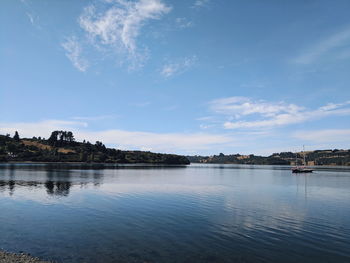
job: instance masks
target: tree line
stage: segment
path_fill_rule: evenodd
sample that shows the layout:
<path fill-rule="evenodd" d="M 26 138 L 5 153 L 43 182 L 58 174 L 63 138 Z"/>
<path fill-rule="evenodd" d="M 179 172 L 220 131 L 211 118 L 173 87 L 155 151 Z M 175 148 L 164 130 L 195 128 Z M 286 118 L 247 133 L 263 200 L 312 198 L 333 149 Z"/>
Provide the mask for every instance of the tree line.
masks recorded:
<path fill-rule="evenodd" d="M 0 161 L 4 162 L 11 161 L 55 162 L 80 162 L 103 163 L 148 163 L 171 164 L 189 164 L 189 160 L 185 157 L 180 155 L 155 153 L 143 151 L 123 151 L 118 149 L 106 147 L 101 141 L 96 141 L 94 145 L 88 141 L 78 142 L 71 131 L 56 130 L 52 132 L 48 139 L 40 137 L 24 138 L 21 139 L 17 130 L 12 138 L 10 134 L 4 135 L 0 135 Z"/>

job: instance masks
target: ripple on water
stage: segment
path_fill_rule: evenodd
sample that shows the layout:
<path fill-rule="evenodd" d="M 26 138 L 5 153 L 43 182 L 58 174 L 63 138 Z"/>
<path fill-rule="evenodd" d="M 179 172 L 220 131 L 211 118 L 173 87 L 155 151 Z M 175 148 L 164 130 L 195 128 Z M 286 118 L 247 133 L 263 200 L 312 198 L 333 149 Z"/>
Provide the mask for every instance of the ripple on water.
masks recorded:
<path fill-rule="evenodd" d="M 41 166 L 13 166 L 0 166 L 0 247 L 13 251 L 22 251 L 60 262 L 204 262 L 307 262 L 350 262 L 350 206 L 350 173 L 346 170 L 336 171 L 328 170 L 306 177 L 294 177 L 286 167 L 255 166 L 207 165 L 157 169 L 149 167 L 114 169 L 75 169 Z"/>

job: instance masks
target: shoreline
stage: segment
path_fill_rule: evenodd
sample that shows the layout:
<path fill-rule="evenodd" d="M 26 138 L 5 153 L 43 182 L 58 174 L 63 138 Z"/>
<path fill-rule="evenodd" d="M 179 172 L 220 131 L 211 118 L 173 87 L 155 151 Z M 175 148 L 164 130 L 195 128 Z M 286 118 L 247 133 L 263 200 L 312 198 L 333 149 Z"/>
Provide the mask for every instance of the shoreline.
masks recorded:
<path fill-rule="evenodd" d="M 221 164 L 236 165 L 245 165 L 250 166 L 248 165 L 267 166 L 279 166 L 292 167 L 295 165 L 287 164 L 259 164 L 237 163 L 231 163 L 209 162 L 191 162 L 188 164 L 177 164 L 157 163 L 153 163 L 149 162 L 149 163 L 142 162 L 124 163 L 96 162 L 46 162 L 26 161 L 0 161 L 0 164 L 71 164 L 92 165 L 111 165 L 109 166 L 118 165 L 158 165 L 163 166 L 161 165 L 172 166 L 187 166 L 193 164 L 218 164 L 223 165 Z M 318 165 L 308 165 L 308 167 L 350 167 L 350 165 L 342 165 L 324 164 Z"/>
<path fill-rule="evenodd" d="M 34 161 L 0 161 L 0 164 L 75 164 L 94 165 L 142 165 L 175 165 L 173 166 L 182 165 L 190 165 L 191 163 L 184 163 L 175 164 L 171 163 L 153 162 L 127 162 L 123 163 L 103 162 L 50 162 L 38 161 L 40 162 Z"/>
<path fill-rule="evenodd" d="M 52 263 L 54 262 L 39 260 L 41 259 L 32 256 L 28 254 L 22 253 L 12 253 L 1 250 L 0 251 L 0 263 Z"/>

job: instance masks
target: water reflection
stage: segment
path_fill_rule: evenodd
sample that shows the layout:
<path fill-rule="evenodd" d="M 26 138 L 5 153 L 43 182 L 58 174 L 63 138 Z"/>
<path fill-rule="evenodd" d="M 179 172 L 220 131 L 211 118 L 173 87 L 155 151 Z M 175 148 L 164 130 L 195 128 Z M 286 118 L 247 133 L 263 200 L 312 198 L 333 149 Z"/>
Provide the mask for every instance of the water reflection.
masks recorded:
<path fill-rule="evenodd" d="M 183 169 L 187 167 L 184 165 L 158 165 L 138 164 L 134 165 L 106 164 L 74 164 L 64 163 L 42 164 L 30 164 L 24 163 L 22 164 L 0 164 L 0 192 L 8 191 L 9 195 L 12 196 L 15 192 L 16 188 L 26 188 L 29 190 L 33 188 L 40 188 L 45 187 L 47 194 L 51 196 L 60 196 L 65 197 L 69 196 L 71 188 L 74 186 L 78 186 L 83 187 L 89 185 L 93 185 L 94 187 L 98 187 L 102 184 L 104 176 L 106 170 L 110 171 L 121 170 L 142 170 Z"/>
<path fill-rule="evenodd" d="M 103 174 L 100 170 L 105 168 L 101 166 L 91 166 L 73 165 L 75 166 L 53 164 L 32 166 L 34 165 L 17 165 L 12 164 L 4 166 L 0 166 L 0 192 L 8 191 L 10 196 L 14 195 L 16 188 L 28 189 L 29 190 L 35 188 L 39 189 L 45 187 L 47 194 L 51 196 L 69 196 L 71 187 L 75 185 L 84 186 L 91 184 L 96 187 L 100 185 L 103 179 Z M 26 176 L 22 175 L 26 172 Z M 90 170 L 93 167 L 95 170 Z M 79 166 L 79 170 L 75 170 L 78 168 Z"/>
<path fill-rule="evenodd" d="M 23 164 L 17 165 L 0 165 L 0 247 L 15 252 L 24 251 L 49 260 L 68 263 L 159 262 L 173 263 L 182 262 L 200 263 L 205 262 L 270 262 L 303 263 L 350 262 L 350 220 L 350 174 L 346 169 L 339 172 L 320 171 L 309 175 L 292 175 L 288 167 L 220 165 L 193 165 L 185 167 L 148 166 L 60 165 L 37 165 Z"/>

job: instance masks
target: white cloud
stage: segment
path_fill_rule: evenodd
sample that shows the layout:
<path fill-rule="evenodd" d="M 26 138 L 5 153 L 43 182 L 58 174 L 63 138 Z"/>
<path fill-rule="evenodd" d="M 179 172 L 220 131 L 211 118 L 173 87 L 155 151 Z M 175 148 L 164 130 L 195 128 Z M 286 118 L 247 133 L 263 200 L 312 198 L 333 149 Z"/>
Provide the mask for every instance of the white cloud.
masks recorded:
<path fill-rule="evenodd" d="M 350 27 L 343 30 L 332 35 L 327 38 L 320 41 L 320 42 L 309 48 L 310 49 L 293 60 L 294 63 L 303 64 L 309 64 L 313 63 L 320 58 L 337 49 L 348 46 L 350 43 Z M 348 53 L 342 54 L 345 52 L 343 51 L 338 55 L 333 55 L 332 58 L 344 59 L 344 57 Z"/>
<path fill-rule="evenodd" d="M 252 99 L 244 97 L 229 97 L 215 100 L 210 103 L 210 109 L 217 113 L 225 115 L 230 119 L 225 121 L 223 125 L 225 129 L 246 129 L 271 128 L 299 123 L 315 119 L 323 118 L 329 116 L 333 116 L 350 115 L 350 101 L 345 101 L 347 102 L 337 104 L 331 103 L 314 110 L 308 110 L 294 104 L 287 104 L 283 102 L 273 103 L 275 102 L 257 101 L 253 101 Z M 240 120 L 243 118 L 249 118 L 249 120 Z"/>
<path fill-rule="evenodd" d="M 72 128 L 78 128 L 87 127 L 88 124 L 86 122 L 76 121 L 52 120 L 45 120 L 37 122 L 33 123 L 29 122 L 5 123 L 0 123 L 0 132 L 4 134 L 7 133 L 13 134 L 16 131 L 18 131 L 21 137 L 28 137 L 37 136 L 46 137 L 46 138 L 50 135 L 53 130 L 63 130 L 67 128 L 67 127 Z"/>
<path fill-rule="evenodd" d="M 35 19 L 34 15 L 28 12 L 26 12 L 26 14 L 28 18 L 32 25 L 34 24 Z"/>
<path fill-rule="evenodd" d="M 137 45 L 137 39 L 143 26 L 150 20 L 159 19 L 165 14 L 169 12 L 172 9 L 160 0 L 143 0 L 135 1 L 115 0 L 105 1 L 105 5 L 101 6 L 91 5 L 85 8 L 79 19 L 79 23 L 81 27 L 87 34 L 90 39 L 98 46 L 102 46 L 110 48 L 119 53 L 126 54 L 133 67 L 140 66 L 147 56 L 146 54 L 141 52 Z"/>
<path fill-rule="evenodd" d="M 298 139 L 304 140 L 317 143 L 328 143 L 341 142 L 345 145 L 349 145 L 350 143 L 350 129 L 327 129 L 325 130 L 321 130 L 303 131 L 299 131 L 294 134 L 294 137 Z"/>
<path fill-rule="evenodd" d="M 198 8 L 203 7 L 209 4 L 210 0 L 196 0 L 193 5 L 194 8 Z"/>
<path fill-rule="evenodd" d="M 25 0 L 20 0 L 20 1 L 22 4 L 25 11 L 26 16 L 27 16 L 30 23 L 37 29 L 41 29 L 41 27 L 38 22 L 39 22 L 39 17 L 36 13 L 34 7 L 33 9 L 31 1 Z"/>
<path fill-rule="evenodd" d="M 202 117 L 196 118 L 197 121 L 209 121 L 214 119 L 214 116 L 206 116 Z"/>
<path fill-rule="evenodd" d="M 192 67 L 195 63 L 197 59 L 196 55 L 191 57 L 186 57 L 176 62 L 172 62 L 165 64 L 161 70 L 161 75 L 165 77 L 166 78 L 172 77 L 172 76 L 184 73 L 186 71 Z"/>
<path fill-rule="evenodd" d="M 0 123 L 0 133 L 6 134 L 7 133 L 13 134 L 17 130 L 21 137 L 28 137 L 39 136 L 47 138 L 53 130 L 70 130 L 74 133 L 76 138 L 81 141 L 84 139 L 91 142 L 102 141 L 106 144 L 115 146 L 121 149 L 146 149 L 157 152 L 163 152 L 192 153 L 193 151 L 209 149 L 209 148 L 220 145 L 226 145 L 233 142 L 232 138 L 228 136 L 219 134 L 200 133 L 157 133 L 137 131 L 130 131 L 114 129 L 99 131 L 91 131 L 87 129 L 88 125 L 86 122 L 54 120 L 45 120 L 45 121 L 26 123 Z"/>
<path fill-rule="evenodd" d="M 67 40 L 60 45 L 65 49 L 66 53 L 66 55 L 71 62 L 72 62 L 73 66 L 77 68 L 79 71 L 84 72 L 86 71 L 89 65 L 88 61 L 84 58 L 82 56 L 82 49 L 80 44 L 75 37 L 71 37 L 66 39 Z"/>
<path fill-rule="evenodd" d="M 199 125 L 200 129 L 204 130 L 207 129 L 214 127 L 214 125 L 211 125 L 201 124 Z"/>
<path fill-rule="evenodd" d="M 187 18 L 181 17 L 176 18 L 175 20 L 177 27 L 182 28 L 180 29 L 188 28 L 193 26 L 193 22 L 186 19 Z"/>
<path fill-rule="evenodd" d="M 109 119 L 117 117 L 118 116 L 112 115 L 102 115 L 98 116 L 75 116 L 70 118 L 74 120 L 87 121 L 97 121 L 102 120 Z"/>
<path fill-rule="evenodd" d="M 293 113 L 301 110 L 302 108 L 296 105 L 292 104 L 286 104 L 282 102 L 276 103 L 270 103 L 262 101 L 253 101 L 249 98 L 243 97 L 230 97 L 214 100 L 210 104 L 211 110 L 218 113 L 233 115 L 237 117 L 244 115 L 256 114 L 260 114 L 264 116 L 273 116 L 279 113 Z"/>
<path fill-rule="evenodd" d="M 126 149 L 148 149 L 153 151 L 168 152 L 190 152 L 196 150 L 208 149 L 208 147 L 219 144 L 224 144 L 230 142 L 232 139 L 226 136 L 222 135 L 199 133 L 155 133 L 134 131 L 116 130 L 106 130 L 108 131 L 92 132 L 78 132 L 78 136 L 93 140 L 96 138 L 101 138 L 105 143 L 117 145 L 119 148 Z"/>

